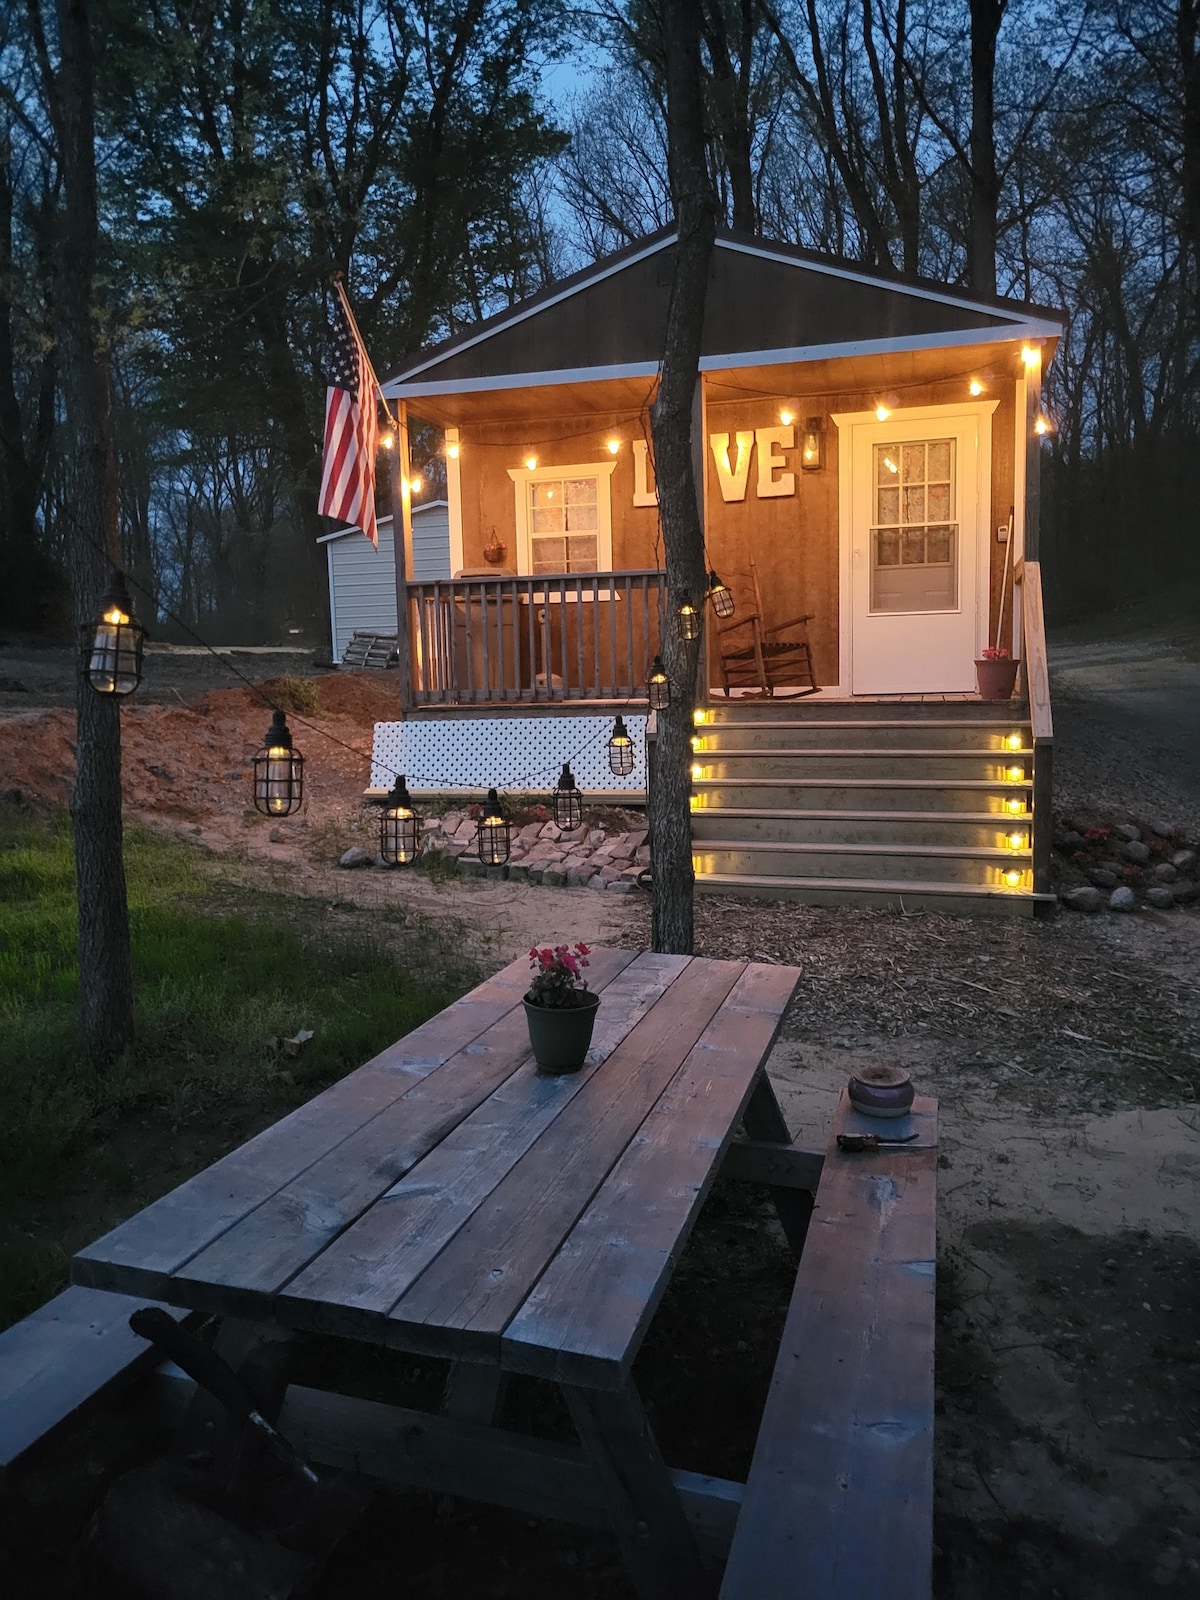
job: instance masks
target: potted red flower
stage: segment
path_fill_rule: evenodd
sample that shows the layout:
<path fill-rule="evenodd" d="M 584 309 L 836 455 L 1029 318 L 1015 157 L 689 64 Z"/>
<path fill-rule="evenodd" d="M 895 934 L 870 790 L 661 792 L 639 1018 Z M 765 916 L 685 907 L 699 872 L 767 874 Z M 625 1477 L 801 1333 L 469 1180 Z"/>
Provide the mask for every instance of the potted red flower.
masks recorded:
<path fill-rule="evenodd" d="M 581 971 L 589 965 L 590 948 L 579 941 L 572 947 L 565 945 L 530 949 L 530 962 L 534 975 L 524 999 L 532 1050 L 540 1073 L 560 1074 L 576 1072 L 583 1066 L 591 1040 L 599 997 L 590 991 Z"/>
<path fill-rule="evenodd" d="M 1007 700 L 1011 698 L 1015 685 L 1019 662 L 1010 657 L 1010 653 L 1005 647 L 985 647 L 980 658 L 975 660 L 978 693 L 982 700 Z"/>

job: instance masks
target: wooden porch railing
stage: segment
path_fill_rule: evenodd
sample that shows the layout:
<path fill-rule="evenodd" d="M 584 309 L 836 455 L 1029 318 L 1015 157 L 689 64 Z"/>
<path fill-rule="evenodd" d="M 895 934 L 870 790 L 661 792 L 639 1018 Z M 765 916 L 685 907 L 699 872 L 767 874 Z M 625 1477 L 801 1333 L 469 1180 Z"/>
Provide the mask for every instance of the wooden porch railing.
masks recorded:
<path fill-rule="evenodd" d="M 1024 690 L 1029 706 L 1034 754 L 1032 812 L 1033 889 L 1035 893 L 1051 893 L 1050 865 L 1053 825 L 1052 812 L 1053 734 L 1040 565 L 1038 561 L 1026 560 L 1017 564 L 1013 580 L 1019 591 L 1022 634 Z"/>
<path fill-rule="evenodd" d="M 407 583 L 414 705 L 560 702 L 567 700 L 628 700 L 642 692 L 660 639 L 660 598 L 665 591 L 665 574 L 655 569 L 599 573 L 477 578 Z"/>

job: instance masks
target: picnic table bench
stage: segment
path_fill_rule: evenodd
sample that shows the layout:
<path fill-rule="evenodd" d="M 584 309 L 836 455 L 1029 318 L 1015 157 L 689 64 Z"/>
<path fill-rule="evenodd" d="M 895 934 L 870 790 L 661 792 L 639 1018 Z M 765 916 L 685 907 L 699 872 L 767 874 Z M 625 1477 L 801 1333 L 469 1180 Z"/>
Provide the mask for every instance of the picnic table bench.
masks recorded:
<path fill-rule="evenodd" d="M 932 1543 L 925 1493 L 892 1488 L 900 1479 L 925 1480 L 929 1439 L 923 1383 L 932 1354 L 932 1167 L 925 1151 L 847 1158 L 795 1149 L 763 1067 L 799 973 L 773 965 L 597 950 L 588 976 L 602 997 L 592 1049 L 581 1074 L 551 1079 L 533 1073 L 521 999 L 529 978 L 526 961 L 515 962 L 339 1083 L 79 1253 L 71 1295 L 102 1293 L 223 1317 L 226 1338 L 251 1350 L 256 1327 L 282 1346 L 293 1330 L 314 1330 L 449 1359 L 449 1377 L 440 1414 L 281 1384 L 278 1426 L 313 1462 L 613 1530 L 637 1593 L 649 1600 L 698 1600 L 716 1594 L 715 1560 L 729 1554 L 724 1599 L 921 1593 L 922 1542 Z M 748 1485 L 667 1468 L 631 1377 L 632 1364 L 712 1181 L 720 1172 L 768 1184 L 794 1251 L 809 1237 Z M 858 1517 L 876 1518 L 880 1540 L 899 1527 L 914 1555 L 912 1587 L 853 1587 L 853 1566 L 835 1553 L 832 1582 L 802 1580 L 805 1544 L 863 1542 Z M 581 1441 L 573 1446 L 518 1436 L 496 1425 L 505 1379 L 515 1371 L 559 1385 Z M 930 1138 L 932 1106 L 913 1119 Z"/>

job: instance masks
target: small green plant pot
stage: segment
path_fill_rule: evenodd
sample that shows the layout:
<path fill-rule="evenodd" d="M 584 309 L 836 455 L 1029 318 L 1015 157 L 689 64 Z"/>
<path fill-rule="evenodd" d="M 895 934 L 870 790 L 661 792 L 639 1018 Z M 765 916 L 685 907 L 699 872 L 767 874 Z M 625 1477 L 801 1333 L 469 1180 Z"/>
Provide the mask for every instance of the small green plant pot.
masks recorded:
<path fill-rule="evenodd" d="M 583 1067 L 591 1041 L 600 996 L 589 993 L 582 997 L 582 1003 L 568 1008 L 550 1008 L 524 1001 L 532 1050 L 539 1073 L 551 1075 L 561 1075 L 577 1072 Z"/>

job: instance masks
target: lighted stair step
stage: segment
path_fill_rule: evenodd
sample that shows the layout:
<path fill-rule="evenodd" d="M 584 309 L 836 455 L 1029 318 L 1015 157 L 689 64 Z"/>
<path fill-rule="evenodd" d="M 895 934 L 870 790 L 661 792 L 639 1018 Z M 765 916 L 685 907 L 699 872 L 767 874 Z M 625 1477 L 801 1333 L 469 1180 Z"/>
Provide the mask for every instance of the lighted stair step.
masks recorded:
<path fill-rule="evenodd" d="M 994 888 L 1031 887 L 1029 850 L 964 848 L 936 845 L 877 843 L 799 843 L 745 840 L 693 840 L 693 869 L 705 875 L 727 873 L 775 878 L 798 877 L 809 879 L 867 877 L 883 880 L 932 880 L 950 883 L 966 883 Z M 1013 885 L 1005 881 L 1008 873 L 1020 874 Z"/>
<path fill-rule="evenodd" d="M 774 809 L 850 810 L 956 812 L 975 812 L 1020 796 L 1031 806 L 1032 785 L 969 780 L 951 784 L 940 780 L 914 779 L 763 778 L 743 777 L 736 780 L 717 781 L 693 780 L 693 818 L 699 811 L 743 807 L 767 807 Z"/>
<path fill-rule="evenodd" d="M 1009 737 L 1018 736 L 1017 752 L 1031 749 L 1031 734 L 1028 724 L 1015 717 L 1004 722 L 960 721 L 924 721 L 918 725 L 877 720 L 799 722 L 790 720 L 695 725 L 694 736 L 701 751 L 726 753 L 783 750 L 856 750 L 872 752 L 883 750 L 952 751 L 966 750 L 1007 753 Z"/>
<path fill-rule="evenodd" d="M 987 915 L 1020 918 L 1032 917 L 1035 903 L 1051 898 L 1013 889 L 992 889 L 971 885 L 936 881 L 871 879 L 866 877 L 826 878 L 757 877 L 731 873 L 715 873 L 696 876 L 697 893 L 750 899 L 785 900 L 815 905 L 931 912 L 952 915 Z"/>
<path fill-rule="evenodd" d="M 1028 831 L 1031 821 L 1028 813 L 1010 814 L 998 809 L 990 812 L 842 810 L 823 809 L 787 810 L 715 806 L 694 809 L 691 814 L 692 834 L 697 843 L 730 840 L 775 841 L 801 843 L 874 843 L 895 845 L 920 844 L 997 849 L 1006 847 L 1008 835 L 1019 830 Z"/>

